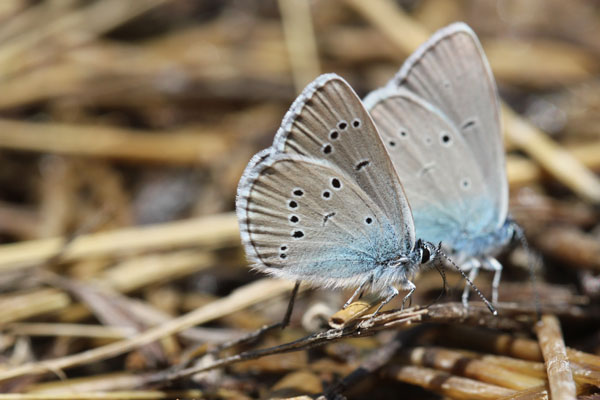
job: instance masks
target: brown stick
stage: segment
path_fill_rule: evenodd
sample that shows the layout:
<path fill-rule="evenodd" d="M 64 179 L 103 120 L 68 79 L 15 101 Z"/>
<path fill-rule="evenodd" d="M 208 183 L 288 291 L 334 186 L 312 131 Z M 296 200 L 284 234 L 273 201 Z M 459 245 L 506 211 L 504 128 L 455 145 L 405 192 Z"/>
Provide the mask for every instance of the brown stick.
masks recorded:
<path fill-rule="evenodd" d="M 391 369 L 385 374 L 400 381 L 423 387 L 423 388 L 437 392 L 454 399 L 495 399 L 513 394 L 515 390 L 500 387 L 470 379 L 456 376 L 443 372 L 428 368 L 413 366 L 398 366 Z"/>
<path fill-rule="evenodd" d="M 570 366 L 558 319 L 552 315 L 544 315 L 541 320 L 536 326 L 536 330 L 541 350 L 545 361 L 551 396 L 553 400 L 572 400 L 576 398 L 576 386 L 573 378 L 573 374 Z"/>

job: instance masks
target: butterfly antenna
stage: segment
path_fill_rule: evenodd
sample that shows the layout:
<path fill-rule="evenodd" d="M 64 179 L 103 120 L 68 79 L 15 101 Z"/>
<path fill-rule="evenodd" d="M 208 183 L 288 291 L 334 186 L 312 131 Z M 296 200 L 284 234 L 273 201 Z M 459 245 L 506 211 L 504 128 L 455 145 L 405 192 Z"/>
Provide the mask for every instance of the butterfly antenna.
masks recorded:
<path fill-rule="evenodd" d="M 436 269 L 442 278 L 443 282 L 443 286 L 442 290 L 440 294 L 436 300 L 436 302 L 440 300 L 442 297 L 446 295 L 447 291 L 447 282 L 446 278 L 445 269 L 441 259 L 437 258 L 436 262 L 433 264 Z M 441 242 L 440 242 L 437 248 L 437 253 L 441 252 Z"/>
<path fill-rule="evenodd" d="M 451 264 L 458 270 L 466 281 L 473 289 L 485 304 L 493 315 L 497 315 L 498 313 L 497 311 L 468 277 L 463 270 L 461 270 L 459 266 L 455 263 L 440 249 L 437 254 L 440 254 Z"/>
<path fill-rule="evenodd" d="M 516 222 L 512 222 L 512 228 L 514 229 L 515 235 L 520 242 L 521 246 L 527 252 L 529 271 L 531 284 L 533 289 L 534 300 L 537 320 L 539 321 L 541 318 L 541 306 L 538 287 L 537 280 L 535 272 L 535 266 L 538 260 L 534 253 L 531 249 L 529 245 L 523 230 Z"/>

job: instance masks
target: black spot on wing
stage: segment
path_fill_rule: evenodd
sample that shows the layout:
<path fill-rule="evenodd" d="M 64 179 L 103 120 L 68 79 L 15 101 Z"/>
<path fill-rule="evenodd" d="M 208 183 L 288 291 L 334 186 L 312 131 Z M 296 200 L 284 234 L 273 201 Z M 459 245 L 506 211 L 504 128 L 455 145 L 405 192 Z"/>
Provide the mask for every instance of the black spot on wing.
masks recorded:
<path fill-rule="evenodd" d="M 331 212 L 323 216 L 323 226 L 325 226 L 325 225 L 329 219 L 335 216 L 336 214 L 335 212 Z"/>
<path fill-rule="evenodd" d="M 359 171 L 370 164 L 370 161 L 368 160 L 363 160 L 356 164 L 355 169 L 357 171 Z"/>

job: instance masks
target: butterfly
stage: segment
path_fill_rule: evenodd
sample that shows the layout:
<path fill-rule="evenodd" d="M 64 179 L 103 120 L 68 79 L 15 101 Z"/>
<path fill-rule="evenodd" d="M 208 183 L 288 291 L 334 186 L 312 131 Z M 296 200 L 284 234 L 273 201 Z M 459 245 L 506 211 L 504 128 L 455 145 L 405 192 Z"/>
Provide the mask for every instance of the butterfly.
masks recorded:
<path fill-rule="evenodd" d="M 508 217 L 508 191 L 497 88 L 490 67 L 476 34 L 465 23 L 454 23 L 438 31 L 407 59 L 395 77 L 384 87 L 369 94 L 364 101 L 377 127 L 411 204 L 417 235 L 427 241 L 442 243 L 463 270 L 471 270 L 469 278 L 473 280 L 480 268 L 494 271 L 492 303 L 497 303 L 502 266 L 494 257 L 511 239 L 520 228 Z M 462 297 L 465 306 L 468 298 L 468 285 Z"/>
<path fill-rule="evenodd" d="M 357 288 L 347 304 L 366 288 L 381 294 L 384 299 L 374 314 L 399 293 L 396 285 L 409 292 L 403 299 L 403 305 L 416 288 L 412 280 L 421 265 L 431 263 L 439 249 L 432 243 L 416 239 L 414 223 L 410 207 L 396 170 L 374 123 L 360 99 L 345 80 L 334 74 L 324 74 L 308 85 L 293 103 L 284 118 L 271 147 L 260 152 L 251 159 L 240 180 L 236 198 L 236 210 L 243 246 L 253 267 L 276 277 L 306 282 L 316 286 L 336 288 Z"/>

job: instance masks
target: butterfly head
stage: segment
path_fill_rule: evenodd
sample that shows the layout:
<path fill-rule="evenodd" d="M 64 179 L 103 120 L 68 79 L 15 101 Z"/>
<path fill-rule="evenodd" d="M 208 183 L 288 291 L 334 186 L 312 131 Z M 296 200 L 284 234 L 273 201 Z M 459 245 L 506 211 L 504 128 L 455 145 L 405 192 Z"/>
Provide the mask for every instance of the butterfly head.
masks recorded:
<path fill-rule="evenodd" d="M 415 252 L 418 257 L 419 264 L 426 264 L 430 262 L 436 258 L 438 253 L 439 247 L 432 243 L 418 239 L 415 245 Z"/>

